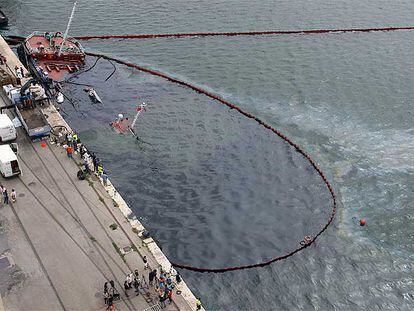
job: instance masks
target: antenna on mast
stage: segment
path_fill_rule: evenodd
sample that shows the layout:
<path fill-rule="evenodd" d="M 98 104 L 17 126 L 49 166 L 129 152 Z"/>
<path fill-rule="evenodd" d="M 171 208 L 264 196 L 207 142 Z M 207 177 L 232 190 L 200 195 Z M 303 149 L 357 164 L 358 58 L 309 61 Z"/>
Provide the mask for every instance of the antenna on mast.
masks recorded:
<path fill-rule="evenodd" d="M 65 31 L 62 42 L 60 46 L 59 53 L 58 51 L 58 56 L 60 56 L 61 55 L 64 44 L 67 37 L 68 32 L 73 18 L 77 2 L 78 1 L 75 1 L 73 6 L 71 14 L 69 18 L 68 24 Z"/>

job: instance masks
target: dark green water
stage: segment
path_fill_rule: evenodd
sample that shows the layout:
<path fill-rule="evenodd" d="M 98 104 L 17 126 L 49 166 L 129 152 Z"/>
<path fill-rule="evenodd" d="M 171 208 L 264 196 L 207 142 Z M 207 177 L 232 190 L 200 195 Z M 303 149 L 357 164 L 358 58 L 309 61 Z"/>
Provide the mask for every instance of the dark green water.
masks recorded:
<path fill-rule="evenodd" d="M 315 246 L 288 260 L 263 269 L 219 275 L 212 275 L 183 272 L 185 279 L 210 310 L 413 310 L 413 267 L 412 263 L 414 135 L 413 122 L 413 32 L 401 31 L 386 33 L 355 33 L 302 36 L 174 39 L 93 41 L 83 44 L 87 50 L 103 52 L 168 72 L 208 88 L 259 116 L 287 134 L 306 149 L 327 173 L 339 196 L 340 208 L 335 223 Z M 92 107 L 79 89 L 70 88 L 70 94 L 80 99 L 77 114 L 65 104 L 70 124 L 80 131 L 82 139 L 100 155 L 118 188 L 144 223 L 153 230 L 163 249 L 173 260 L 210 266 L 252 262 L 284 252 L 308 232 L 316 229 L 329 208 L 328 194 L 320 182 L 299 157 L 267 132 L 204 97 L 156 78 L 120 68 L 112 79 L 105 83 L 104 78 L 111 73 L 111 66 L 102 60 L 97 68 L 78 80 L 95 84 L 104 101 L 103 107 Z M 154 32 L 363 27 L 406 26 L 414 20 L 414 5 L 409 1 L 217 1 L 143 1 L 79 1 L 72 34 L 147 33 Z M 63 31 L 71 8 L 70 1 L 0 1 L 11 20 L 9 33 L 27 35 L 33 30 Z M 145 100 L 150 105 L 137 126 L 141 137 L 152 144 L 139 146 L 111 132 L 107 124 L 119 111 L 132 114 L 137 100 Z M 362 228 L 353 223 L 353 216 L 367 218 L 367 226 Z"/>

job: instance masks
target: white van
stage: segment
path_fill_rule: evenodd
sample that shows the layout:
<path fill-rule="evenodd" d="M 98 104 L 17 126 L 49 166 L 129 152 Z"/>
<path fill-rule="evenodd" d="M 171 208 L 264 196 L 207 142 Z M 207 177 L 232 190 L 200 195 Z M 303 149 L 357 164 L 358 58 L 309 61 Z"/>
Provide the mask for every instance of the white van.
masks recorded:
<path fill-rule="evenodd" d="M 9 145 L 0 145 L 0 172 L 3 177 L 8 177 L 20 174 L 21 173 L 19 163 L 17 157 L 17 156 Z"/>
<path fill-rule="evenodd" d="M 16 139 L 17 135 L 17 132 L 12 121 L 10 119 L 6 114 L 0 114 L 0 143 Z"/>

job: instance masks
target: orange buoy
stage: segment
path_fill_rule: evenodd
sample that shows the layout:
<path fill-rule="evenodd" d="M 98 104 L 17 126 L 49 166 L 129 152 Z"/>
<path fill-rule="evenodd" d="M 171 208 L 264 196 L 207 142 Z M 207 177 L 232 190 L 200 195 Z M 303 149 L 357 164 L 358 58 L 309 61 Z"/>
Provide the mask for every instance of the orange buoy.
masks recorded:
<path fill-rule="evenodd" d="M 42 148 L 45 148 L 46 146 L 46 144 L 43 140 L 40 145 L 41 145 Z"/>
<path fill-rule="evenodd" d="M 360 218 L 359 224 L 360 222 L 360 226 L 364 226 L 366 223 L 366 221 L 363 217 L 361 220 Z"/>

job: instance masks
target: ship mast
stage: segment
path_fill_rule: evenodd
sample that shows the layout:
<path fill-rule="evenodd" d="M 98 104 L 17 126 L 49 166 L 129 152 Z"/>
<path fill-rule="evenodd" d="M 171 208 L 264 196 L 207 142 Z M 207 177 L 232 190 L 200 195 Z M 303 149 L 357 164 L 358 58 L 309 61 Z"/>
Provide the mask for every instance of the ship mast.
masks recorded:
<path fill-rule="evenodd" d="M 74 16 L 75 9 L 76 7 L 77 1 L 75 1 L 73 7 L 71 14 L 69 18 L 68 24 L 65 31 L 61 45 L 58 54 L 58 58 L 61 55 L 64 44 L 67 37 L 68 33 L 72 20 Z"/>
<path fill-rule="evenodd" d="M 136 110 L 137 112 L 135 116 L 131 125 L 132 130 L 134 128 L 137 121 L 138 117 L 142 111 L 143 110 L 145 110 L 146 104 L 143 102 Z"/>

